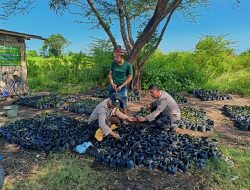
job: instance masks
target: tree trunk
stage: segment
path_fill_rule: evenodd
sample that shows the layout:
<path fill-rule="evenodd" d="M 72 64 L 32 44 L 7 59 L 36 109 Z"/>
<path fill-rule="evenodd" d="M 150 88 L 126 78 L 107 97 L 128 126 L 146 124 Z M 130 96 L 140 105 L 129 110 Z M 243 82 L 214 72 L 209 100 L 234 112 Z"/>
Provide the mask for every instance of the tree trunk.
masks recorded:
<path fill-rule="evenodd" d="M 131 88 L 134 89 L 141 90 L 142 86 L 142 77 L 144 69 L 144 66 L 146 62 L 142 64 L 143 63 L 138 62 L 134 64 L 134 76 L 131 84 Z"/>

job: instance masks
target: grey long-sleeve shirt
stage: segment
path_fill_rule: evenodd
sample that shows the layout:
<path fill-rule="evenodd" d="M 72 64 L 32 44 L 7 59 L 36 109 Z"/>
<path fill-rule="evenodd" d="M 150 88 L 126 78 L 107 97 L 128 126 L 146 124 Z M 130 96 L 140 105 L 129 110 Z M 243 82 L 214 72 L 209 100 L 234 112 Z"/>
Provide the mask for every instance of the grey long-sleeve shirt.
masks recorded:
<path fill-rule="evenodd" d="M 97 105 L 97 106 L 91 114 L 89 119 L 88 122 L 89 124 L 94 121 L 97 120 L 99 121 L 99 126 L 103 131 L 106 136 L 110 134 L 111 133 L 111 129 L 110 128 L 106 123 L 106 119 L 107 119 L 111 116 L 116 116 L 121 119 L 124 120 L 128 118 L 128 116 L 120 112 L 118 108 L 114 108 L 112 109 L 108 107 L 108 104 L 110 100 L 109 98 L 108 98 L 104 100 L 104 101 Z"/>
<path fill-rule="evenodd" d="M 165 111 L 167 112 L 169 116 L 173 116 L 177 118 L 178 119 L 180 119 L 181 115 L 179 107 L 175 100 L 166 92 L 164 91 L 160 91 L 160 95 L 159 98 L 158 98 L 153 101 L 156 101 L 158 106 L 157 105 L 157 109 L 150 114 L 146 116 L 146 117 L 150 122 L 154 120 L 161 112 Z"/>

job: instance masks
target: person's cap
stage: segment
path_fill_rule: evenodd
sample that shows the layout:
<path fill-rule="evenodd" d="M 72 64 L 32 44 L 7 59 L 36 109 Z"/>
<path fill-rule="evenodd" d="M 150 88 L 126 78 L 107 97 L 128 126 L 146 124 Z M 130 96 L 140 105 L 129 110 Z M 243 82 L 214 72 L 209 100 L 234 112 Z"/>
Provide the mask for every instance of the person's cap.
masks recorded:
<path fill-rule="evenodd" d="M 114 105 L 116 107 L 120 108 L 121 107 L 122 99 L 121 95 L 118 93 L 113 93 L 110 97 L 110 99 L 112 103 L 112 105 Z"/>
<path fill-rule="evenodd" d="M 120 48 L 117 48 L 115 52 L 116 55 L 125 55 L 126 51 Z"/>

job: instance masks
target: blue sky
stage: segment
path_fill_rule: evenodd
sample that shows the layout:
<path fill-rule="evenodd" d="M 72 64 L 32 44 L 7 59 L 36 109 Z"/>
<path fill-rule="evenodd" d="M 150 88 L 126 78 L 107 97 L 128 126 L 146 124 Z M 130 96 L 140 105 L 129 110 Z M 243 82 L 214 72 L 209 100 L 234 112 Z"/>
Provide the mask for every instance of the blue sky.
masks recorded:
<path fill-rule="evenodd" d="M 202 35 L 221 35 L 228 34 L 226 38 L 234 41 L 237 43 L 233 46 L 238 54 L 239 53 L 250 48 L 250 0 L 241 0 L 240 7 L 236 7 L 233 2 L 237 0 L 212 0 L 209 8 L 200 8 L 196 10 L 199 15 L 195 23 L 185 19 L 179 15 L 174 15 L 168 27 L 164 37 L 159 47 L 162 51 L 167 52 L 178 50 L 193 50 Z M 74 22 L 75 18 L 73 15 L 67 14 L 61 16 L 57 15 L 49 9 L 47 1 L 43 0 L 37 0 L 29 14 L 21 15 L 13 17 L 6 21 L 0 21 L 0 28 L 10 30 L 32 34 L 40 35 L 44 37 L 48 37 L 52 34 L 59 33 L 71 42 L 70 46 L 68 47 L 68 51 L 87 51 L 90 43 L 93 41 L 92 37 L 99 38 L 105 38 L 106 36 L 102 30 L 89 30 L 90 26 L 86 24 L 78 24 Z M 44 42 L 37 40 L 29 40 L 27 44 L 28 49 L 32 49 L 39 50 Z M 119 29 L 117 26 L 114 30 L 114 35 L 119 36 Z"/>

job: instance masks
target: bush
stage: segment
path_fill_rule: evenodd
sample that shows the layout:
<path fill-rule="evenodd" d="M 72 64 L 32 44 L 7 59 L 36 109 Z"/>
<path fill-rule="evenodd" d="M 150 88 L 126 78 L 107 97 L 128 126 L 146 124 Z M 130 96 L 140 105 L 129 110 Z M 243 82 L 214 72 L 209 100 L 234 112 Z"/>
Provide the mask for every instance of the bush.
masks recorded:
<path fill-rule="evenodd" d="M 172 52 L 164 55 L 162 52 L 156 52 L 149 60 L 145 68 L 143 76 L 143 86 L 146 90 L 150 84 L 158 84 L 159 87 L 168 91 L 184 91 L 199 88 L 212 89 L 216 89 L 232 93 L 238 93 L 250 97 L 250 75 L 249 71 L 250 67 L 250 53 L 248 52 L 243 53 L 239 56 L 235 55 L 233 50 L 230 46 L 234 43 L 228 40 L 225 40 L 223 36 L 214 37 L 210 36 L 206 36 L 197 44 L 195 52 Z"/>
<path fill-rule="evenodd" d="M 143 86 L 146 90 L 150 84 L 158 84 L 159 87 L 168 91 L 184 91 L 199 87 L 200 85 L 205 83 L 206 79 L 205 73 L 201 70 L 199 65 L 193 63 L 194 53 L 188 52 L 173 52 L 165 55 L 160 52 L 156 52 L 145 67 L 145 70 L 143 76 Z"/>
<path fill-rule="evenodd" d="M 43 91 L 41 90 L 49 91 L 71 93 L 75 92 L 79 92 L 83 90 L 81 87 L 87 88 L 86 84 L 89 84 L 91 88 L 94 84 L 88 80 L 89 75 L 88 70 L 92 68 L 94 65 L 92 58 L 82 53 L 78 53 L 74 54 L 72 53 L 67 56 L 64 56 L 60 58 L 56 58 L 30 57 L 28 58 L 29 78 L 29 82 L 30 88 L 36 91 Z"/>

